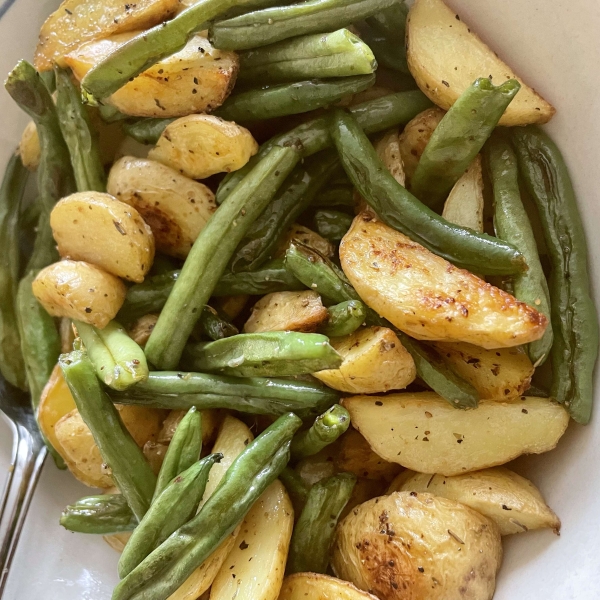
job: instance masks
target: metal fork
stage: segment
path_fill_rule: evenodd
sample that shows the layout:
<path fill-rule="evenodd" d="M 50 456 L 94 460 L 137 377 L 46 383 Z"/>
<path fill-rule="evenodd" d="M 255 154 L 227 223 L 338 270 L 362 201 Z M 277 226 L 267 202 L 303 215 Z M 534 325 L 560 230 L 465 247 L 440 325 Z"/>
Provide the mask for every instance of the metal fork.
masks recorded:
<path fill-rule="evenodd" d="M 0 375 L 0 410 L 8 421 L 12 429 L 13 443 L 10 469 L 4 489 L 0 498 L 0 598 L 3 597 L 10 568 L 29 506 L 47 454 L 47 450 L 34 417 L 29 396 L 7 384 Z"/>

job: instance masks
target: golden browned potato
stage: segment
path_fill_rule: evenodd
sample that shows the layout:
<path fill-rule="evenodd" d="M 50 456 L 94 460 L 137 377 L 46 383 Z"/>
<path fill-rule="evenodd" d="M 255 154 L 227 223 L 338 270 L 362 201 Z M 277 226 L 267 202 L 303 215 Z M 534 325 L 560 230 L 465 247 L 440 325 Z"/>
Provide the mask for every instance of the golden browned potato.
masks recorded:
<path fill-rule="evenodd" d="M 569 421 L 568 413 L 562 406 L 545 398 L 529 397 L 505 402 L 481 401 L 475 410 L 459 410 L 433 392 L 394 394 L 383 396 L 356 396 L 343 399 L 342 403 L 350 413 L 353 425 L 366 439 L 376 453 L 391 462 L 397 462 L 405 467 L 421 473 L 455 475 L 503 464 L 523 454 L 539 454 L 553 449 L 565 431 Z"/>
<path fill-rule="evenodd" d="M 156 441 L 160 431 L 167 412 L 166 410 L 133 405 L 116 405 L 119 415 L 125 426 L 139 447 L 143 447 L 148 441 Z"/>
<path fill-rule="evenodd" d="M 349 335 L 331 339 L 330 343 L 342 357 L 343 361 L 339 368 L 320 371 L 312 374 L 327 385 L 335 389 L 351 393 L 375 393 L 404 388 L 416 378 L 416 368 L 413 358 L 404 347 L 397 336 L 391 329 L 382 327 L 369 327 L 360 329 Z"/>
<path fill-rule="evenodd" d="M 204 446 L 212 445 L 221 421 L 222 413 L 217 409 L 204 409 L 200 411 L 202 416 L 202 438 Z M 168 444 L 172 439 L 176 429 L 187 412 L 186 410 L 171 410 L 163 422 L 162 427 L 157 438 L 159 442 Z"/>
<path fill-rule="evenodd" d="M 148 157 L 166 165 L 193 179 L 203 179 L 217 173 L 234 171 L 243 167 L 258 150 L 258 144 L 247 129 L 232 122 L 210 115 L 189 115 L 180 118 L 168 125 L 160 137 L 155 148 L 150 151 Z"/>
<path fill-rule="evenodd" d="M 279 596 L 279 600 L 378 600 L 375 596 L 360 590 L 350 583 L 327 575 L 312 573 L 297 573 L 287 577 L 284 581 Z"/>
<path fill-rule="evenodd" d="M 340 520 L 346 516 L 355 508 L 366 501 L 376 497 L 384 495 L 387 485 L 386 481 L 382 479 L 370 479 L 358 477 L 349 500 L 340 515 Z"/>
<path fill-rule="evenodd" d="M 492 520 L 497 524 L 502 535 L 526 532 L 531 529 L 552 528 L 558 533 L 561 525 L 559 518 L 546 504 L 538 489 L 528 480 L 503 467 L 496 467 L 450 477 L 418 473 L 407 471 L 399 475 L 392 483 L 388 493 L 400 491 L 411 492 L 425 492 L 453 500 L 470 507 Z"/>
<path fill-rule="evenodd" d="M 67 317 L 84 322 L 102 329 L 114 318 L 124 302 L 127 289 L 120 279 L 96 266 L 82 261 L 64 260 L 42 269 L 32 283 L 33 294 L 48 313 L 57 317 Z"/>
<path fill-rule="evenodd" d="M 437 105 L 447 110 L 473 81 L 481 77 L 489 77 L 493 83 L 498 85 L 509 79 L 518 79 L 522 87 L 506 110 L 498 124 L 506 126 L 523 125 L 548 122 L 556 110 L 512 71 L 442 0 L 416 0 L 408 16 L 406 33 L 408 66 L 420 89 Z"/>
<path fill-rule="evenodd" d="M 170 118 L 211 111 L 221 105 L 232 90 L 238 70 L 239 62 L 235 53 L 214 48 L 205 36 L 196 33 L 188 42 L 184 48 L 158 62 L 103 101 L 125 114 L 137 117 L 149 117 Z M 106 39 L 90 41 L 68 54 L 64 59 L 80 82 L 89 70 L 139 32 L 118 34 Z"/>
<path fill-rule="evenodd" d="M 472 509 L 457 502 L 425 493 L 394 492 L 390 495 L 371 500 L 358 507 L 339 524 L 333 544 L 332 568 L 337 576 L 351 582 L 359 588 L 373 592 L 381 600 L 445 600 L 454 599 L 491 600 L 495 587 L 495 578 L 502 562 L 502 548 L 499 530 L 495 523 Z"/>
<path fill-rule="evenodd" d="M 134 3 L 125 3 L 121 0 L 66 0 L 47 18 L 40 31 L 39 42 L 35 53 L 34 64 L 38 71 L 51 70 L 56 62 L 61 68 L 66 66 L 64 56 L 89 40 L 100 39 L 122 32 L 146 29 L 164 20 L 175 12 L 180 0 L 138 0 Z"/>
<path fill-rule="evenodd" d="M 522 347 L 504 348 L 489 350 L 466 343 L 436 343 L 435 346 L 446 364 L 462 378 L 470 383 L 478 391 L 481 400 L 508 400 L 516 398 L 524 394 L 529 387 L 534 370 L 534 366 Z"/>
<path fill-rule="evenodd" d="M 423 340 L 462 341 L 488 348 L 511 347 L 537 340 L 543 335 L 548 323 L 546 317 L 531 307 L 467 271 L 456 267 L 409 238 L 367 214 L 363 213 L 355 218 L 351 227 L 340 244 L 340 259 L 344 272 L 365 303 L 400 329 L 413 337 Z"/>
<path fill-rule="evenodd" d="M 224 296 L 216 298 L 213 303 L 218 312 L 227 320 L 232 321 L 244 310 L 245 306 L 249 299 L 249 295 L 236 295 L 234 296 Z"/>
<path fill-rule="evenodd" d="M 454 185 L 444 205 L 442 216 L 448 221 L 457 225 L 468 228 L 478 232 L 483 232 L 483 218 L 484 204 L 482 163 L 481 156 L 477 155 L 465 172 Z"/>
<path fill-rule="evenodd" d="M 18 149 L 23 165 L 30 171 L 34 171 L 38 168 L 40 160 L 40 144 L 36 126 L 34 122 L 30 121 L 25 128 L 22 134 Z"/>
<path fill-rule="evenodd" d="M 158 319 L 158 314 L 148 314 L 139 318 L 130 325 L 128 329 L 128 334 L 139 346 L 144 347 L 148 340 L 155 326 Z"/>
<path fill-rule="evenodd" d="M 158 475 L 168 449 L 168 444 L 161 443 L 153 441 L 148 441 L 143 448 L 143 454 L 150 465 L 154 473 Z"/>
<path fill-rule="evenodd" d="M 59 333 L 61 341 L 61 353 L 68 353 L 72 351 L 73 347 L 73 343 L 75 339 L 75 334 L 72 323 L 71 319 L 64 317 L 60 319 L 59 328 Z"/>
<path fill-rule="evenodd" d="M 304 226 L 294 223 L 281 239 L 274 254 L 274 257 L 280 257 L 284 256 L 291 243 L 296 240 L 307 246 L 316 250 L 325 257 L 332 258 L 335 252 L 335 246 L 329 241 L 310 229 Z"/>
<path fill-rule="evenodd" d="M 173 169 L 155 161 L 128 156 L 122 158 L 114 164 L 110 172 L 107 184 L 107 192 L 119 200 L 135 208 L 152 230 L 157 250 L 170 256 L 185 259 L 198 235 L 217 208 L 213 192 L 207 186 L 183 176 Z"/>
<path fill-rule="evenodd" d="M 271 293 L 263 297 L 254 305 L 251 315 L 242 330 L 246 333 L 276 331 L 291 331 L 312 332 L 316 331 L 317 327 L 327 319 L 328 311 L 322 304 L 319 294 L 310 290 L 304 291 L 292 291 Z"/>

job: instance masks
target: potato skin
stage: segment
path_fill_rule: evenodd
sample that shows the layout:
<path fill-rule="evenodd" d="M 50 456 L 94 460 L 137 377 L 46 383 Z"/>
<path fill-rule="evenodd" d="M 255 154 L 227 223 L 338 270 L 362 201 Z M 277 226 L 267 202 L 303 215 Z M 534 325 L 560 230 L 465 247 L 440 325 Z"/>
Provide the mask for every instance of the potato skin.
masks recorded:
<path fill-rule="evenodd" d="M 30 171 L 34 171 L 38 168 L 40 160 L 40 144 L 36 126 L 34 122 L 30 121 L 25 128 L 21 136 L 18 151 L 24 166 Z"/>
<path fill-rule="evenodd" d="M 302 243 L 317 251 L 324 256 L 331 258 L 335 255 L 335 247 L 331 242 L 312 230 L 302 225 L 297 224 L 293 224 L 280 241 L 274 254 L 274 257 L 283 257 L 290 245 L 294 240 L 298 240 Z"/>
<path fill-rule="evenodd" d="M 57 317 L 66 317 L 84 322 L 102 329 L 114 318 L 124 302 L 127 289 L 120 279 L 93 265 L 83 261 L 64 260 L 42 269 L 33 282 L 32 287 L 34 295 L 48 313 Z"/>
<path fill-rule="evenodd" d="M 327 575 L 312 573 L 297 573 L 287 577 L 283 583 L 278 600 L 378 600 L 375 596 L 360 590 L 350 583 Z"/>
<path fill-rule="evenodd" d="M 332 567 L 336 576 L 350 581 L 359 588 L 373 593 L 381 600 L 445 600 L 457 598 L 468 600 L 491 600 L 495 587 L 495 578 L 502 561 L 502 548 L 500 534 L 496 525 L 484 516 L 457 502 L 428 494 L 397 492 L 390 495 L 371 500 L 358 507 L 339 524 L 334 541 Z"/>
<path fill-rule="evenodd" d="M 464 173 L 454 185 L 444 205 L 442 216 L 448 221 L 457 225 L 468 228 L 481 233 L 484 229 L 483 218 L 484 207 L 482 159 L 479 153 Z"/>
<path fill-rule="evenodd" d="M 140 284 L 151 267 L 154 257 L 154 238 L 150 227 L 146 224 L 137 210 L 105 193 L 87 191 L 75 193 L 60 200 L 53 209 L 50 216 L 50 222 L 60 255 L 64 258 L 87 261 L 100 267 L 112 274 Z"/>

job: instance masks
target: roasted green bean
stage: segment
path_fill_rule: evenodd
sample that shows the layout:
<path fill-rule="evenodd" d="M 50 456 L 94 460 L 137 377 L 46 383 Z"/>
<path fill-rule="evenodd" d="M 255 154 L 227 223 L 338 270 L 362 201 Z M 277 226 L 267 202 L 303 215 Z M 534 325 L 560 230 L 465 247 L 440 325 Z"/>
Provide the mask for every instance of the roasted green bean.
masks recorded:
<path fill-rule="evenodd" d="M 287 466 L 281 473 L 279 478 L 284 485 L 292 501 L 296 517 L 297 519 L 299 517 L 307 499 L 310 488 L 298 474 L 295 470 Z"/>
<path fill-rule="evenodd" d="M 142 144 L 148 145 L 156 143 L 168 125 L 174 121 L 174 118 L 146 118 L 142 119 L 125 121 L 123 124 L 123 131 L 130 137 Z"/>
<path fill-rule="evenodd" d="M 314 221 L 316 230 L 322 237 L 335 242 L 339 242 L 344 236 L 351 226 L 353 218 L 349 214 L 339 211 L 327 209 L 323 209 L 315 212 Z"/>
<path fill-rule="evenodd" d="M 319 192 L 313 201 L 312 206 L 322 208 L 328 208 L 341 206 L 345 206 L 351 208 L 355 207 L 354 190 L 351 185 L 336 185 L 323 190 Z"/>
<path fill-rule="evenodd" d="M 67 530 L 81 533 L 106 535 L 133 531 L 138 523 L 123 494 L 106 494 L 95 496 L 85 497 L 79 500 L 74 504 L 67 506 L 61 515 L 60 524 Z"/>
<path fill-rule="evenodd" d="M 348 300 L 332 306 L 328 307 L 328 318 L 324 325 L 320 326 L 318 332 L 329 337 L 338 337 L 351 334 L 364 324 L 367 314 L 366 306 L 360 300 Z"/>
<path fill-rule="evenodd" d="M 205 336 L 214 341 L 239 334 L 239 331 L 236 327 L 226 320 L 220 317 L 215 309 L 207 305 L 202 309 L 202 313 L 198 322 L 198 331 L 201 336 Z"/>

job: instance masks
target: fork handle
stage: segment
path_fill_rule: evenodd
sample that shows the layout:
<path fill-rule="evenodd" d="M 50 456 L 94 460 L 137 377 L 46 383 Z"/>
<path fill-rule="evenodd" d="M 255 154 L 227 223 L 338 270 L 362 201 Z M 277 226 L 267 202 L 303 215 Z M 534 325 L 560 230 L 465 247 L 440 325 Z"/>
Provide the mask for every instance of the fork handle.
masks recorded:
<path fill-rule="evenodd" d="M 16 450 L 6 491 L 4 504 L 0 519 L 0 598 L 2 598 L 5 589 L 9 571 L 23 527 L 26 515 L 48 451 L 38 435 L 32 435 L 23 425 L 16 425 Z"/>

